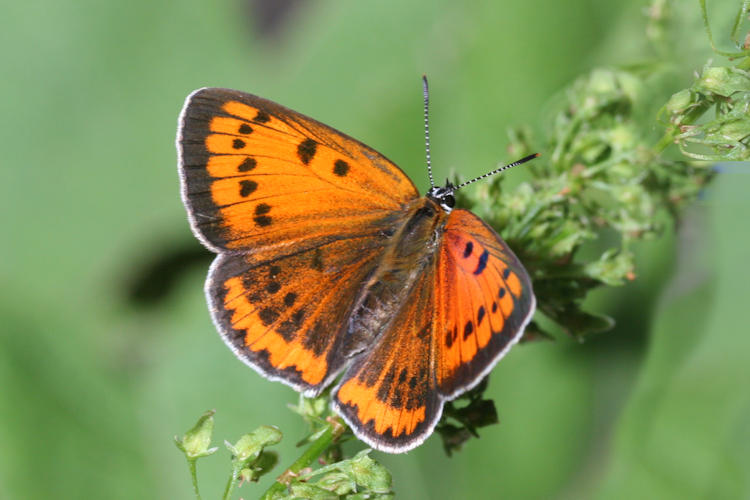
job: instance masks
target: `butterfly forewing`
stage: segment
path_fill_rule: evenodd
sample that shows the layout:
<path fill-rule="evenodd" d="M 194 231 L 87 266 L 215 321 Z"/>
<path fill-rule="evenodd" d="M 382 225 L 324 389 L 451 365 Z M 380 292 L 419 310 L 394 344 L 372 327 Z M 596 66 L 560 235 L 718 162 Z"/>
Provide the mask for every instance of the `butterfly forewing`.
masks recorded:
<path fill-rule="evenodd" d="M 364 233 L 417 197 L 417 192 L 410 180 L 397 166 L 367 146 L 323 124 L 259 97 L 228 89 L 206 88 L 195 92 L 188 97 L 180 119 L 180 131 L 178 136 L 183 194 L 194 231 L 214 251 L 235 251 L 254 252 L 282 246 L 299 250 L 345 237 Z"/>
<path fill-rule="evenodd" d="M 530 279 L 522 265 L 501 238 L 488 226 L 470 212 L 458 209 L 451 212 L 447 221 L 439 254 L 438 277 L 434 320 L 435 340 L 437 356 L 437 384 L 441 394 L 450 399 L 476 385 L 481 379 L 521 336 L 533 313 L 535 304 Z"/>

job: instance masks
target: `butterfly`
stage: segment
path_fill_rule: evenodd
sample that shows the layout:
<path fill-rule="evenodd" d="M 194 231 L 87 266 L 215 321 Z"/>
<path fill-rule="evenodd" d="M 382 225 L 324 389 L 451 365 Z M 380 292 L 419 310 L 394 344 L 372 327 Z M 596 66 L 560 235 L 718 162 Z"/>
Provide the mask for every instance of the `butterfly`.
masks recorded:
<path fill-rule="evenodd" d="M 332 406 L 362 441 L 379 450 L 398 454 L 420 445 L 434 430 L 445 403 L 475 386 L 520 338 L 536 307 L 529 274 L 497 232 L 469 211 L 455 208 L 454 192 L 461 186 L 434 186 L 429 165 L 428 101 L 427 82 L 424 78 L 425 122 L 431 188 L 422 198 L 408 176 L 392 162 L 368 146 L 320 122 L 265 99 L 233 89 L 203 88 L 189 94 L 180 115 L 177 142 L 182 197 L 194 235 L 216 255 L 204 286 L 210 312 L 221 337 L 237 357 L 268 379 L 280 381 L 309 396 L 317 395 L 339 378 L 332 392 Z M 482 177 L 536 157 L 532 155 Z"/>

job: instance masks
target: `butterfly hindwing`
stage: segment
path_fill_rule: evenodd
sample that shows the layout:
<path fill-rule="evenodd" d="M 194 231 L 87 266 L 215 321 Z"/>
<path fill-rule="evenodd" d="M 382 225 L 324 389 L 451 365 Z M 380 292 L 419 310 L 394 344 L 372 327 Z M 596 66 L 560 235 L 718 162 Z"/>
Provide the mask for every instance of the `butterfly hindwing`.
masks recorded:
<path fill-rule="evenodd" d="M 282 381 L 308 394 L 315 394 L 325 387 L 344 365 L 345 361 L 340 348 L 347 319 L 362 283 L 373 268 L 382 249 L 382 239 L 377 235 L 336 241 L 299 253 L 274 259 L 258 264 L 248 254 L 225 254 L 218 257 L 212 266 L 206 286 L 206 291 L 214 320 L 223 339 L 238 357 L 269 378 Z"/>
<path fill-rule="evenodd" d="M 440 392 L 446 399 L 451 399 L 477 384 L 494 365 L 520 338 L 526 325 L 532 317 L 535 305 L 530 278 L 517 258 L 495 231 L 470 212 L 456 208 L 448 217 L 440 247 L 434 321 L 437 362 L 437 384 Z"/>
<path fill-rule="evenodd" d="M 421 444 L 431 433 L 440 416 L 442 403 L 438 394 L 433 369 L 432 330 L 431 313 L 433 306 L 434 282 L 435 275 L 434 265 L 429 265 L 405 299 L 401 308 L 376 343 L 367 351 L 356 358 L 346 371 L 334 393 L 333 405 L 336 410 L 348 423 L 358 437 L 377 449 L 394 453 L 404 452 Z"/>
<path fill-rule="evenodd" d="M 192 93 L 187 99 L 181 115 L 177 143 L 179 154 L 183 196 L 194 232 L 213 251 L 269 252 L 270 257 L 287 248 L 297 251 L 348 236 L 356 236 L 391 215 L 417 196 L 416 188 L 400 169 L 380 154 L 356 140 L 318 122 L 265 99 L 234 90 L 207 88 Z"/>

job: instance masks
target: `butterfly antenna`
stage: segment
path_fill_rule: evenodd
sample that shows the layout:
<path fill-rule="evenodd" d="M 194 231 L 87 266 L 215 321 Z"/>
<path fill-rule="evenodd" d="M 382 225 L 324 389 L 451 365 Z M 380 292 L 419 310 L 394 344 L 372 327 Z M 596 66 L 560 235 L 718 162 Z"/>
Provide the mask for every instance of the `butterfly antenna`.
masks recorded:
<path fill-rule="evenodd" d="M 536 153 L 525 157 L 519 160 L 496 169 L 492 171 L 470 180 L 462 183 L 454 188 L 453 191 L 455 191 L 459 189 L 477 181 L 488 177 L 496 174 L 500 172 L 511 168 L 527 162 L 540 156 L 540 153 Z"/>
<path fill-rule="evenodd" d="M 424 111 L 425 142 L 426 148 L 426 158 L 429 180 L 432 188 L 434 184 L 431 167 L 430 143 L 429 136 L 429 123 L 428 118 L 429 96 L 428 84 L 426 74 L 422 76 L 423 83 Z"/>

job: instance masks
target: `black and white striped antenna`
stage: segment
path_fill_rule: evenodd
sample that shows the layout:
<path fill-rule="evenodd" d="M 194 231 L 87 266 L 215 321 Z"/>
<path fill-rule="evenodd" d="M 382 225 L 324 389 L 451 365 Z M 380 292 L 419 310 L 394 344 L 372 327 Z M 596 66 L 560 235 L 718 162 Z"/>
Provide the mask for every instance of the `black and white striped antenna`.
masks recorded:
<path fill-rule="evenodd" d="M 540 156 L 539 152 L 534 154 L 529 155 L 521 159 L 514 162 L 498 168 L 468 181 L 464 182 L 453 188 L 453 192 L 459 189 L 477 181 L 496 174 L 502 171 L 506 170 L 524 163 L 536 158 Z"/>
<path fill-rule="evenodd" d="M 428 113 L 429 103 L 429 95 L 428 82 L 425 74 L 422 78 L 423 82 L 424 110 L 425 146 L 426 144 L 426 160 L 429 179 L 431 187 L 434 187 L 434 182 L 431 167 L 430 142 L 429 137 L 429 117 Z"/>

